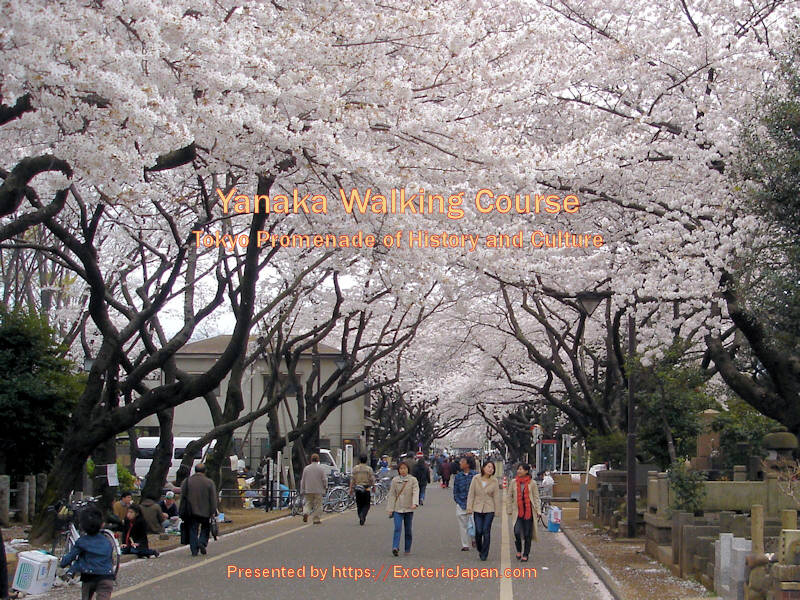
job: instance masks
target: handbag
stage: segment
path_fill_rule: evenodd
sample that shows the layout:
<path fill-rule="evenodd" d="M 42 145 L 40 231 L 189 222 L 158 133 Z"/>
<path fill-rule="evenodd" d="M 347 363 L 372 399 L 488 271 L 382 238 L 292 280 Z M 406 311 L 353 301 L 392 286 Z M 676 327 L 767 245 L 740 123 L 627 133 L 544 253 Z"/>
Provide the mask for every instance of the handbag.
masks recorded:
<path fill-rule="evenodd" d="M 218 540 L 219 528 L 217 519 L 212 515 L 210 518 L 210 532 L 216 542 L 217 538 Z"/>
<path fill-rule="evenodd" d="M 188 494 L 184 494 L 181 500 L 179 508 L 179 517 L 184 521 L 188 520 L 192 515 L 192 508 L 188 498 Z"/>
<path fill-rule="evenodd" d="M 470 515 L 469 520 L 469 522 L 467 528 L 467 534 L 471 537 L 475 537 L 475 524 L 473 515 Z"/>
<path fill-rule="evenodd" d="M 189 530 L 186 522 L 182 521 L 180 524 L 180 541 L 181 545 L 189 545 Z"/>

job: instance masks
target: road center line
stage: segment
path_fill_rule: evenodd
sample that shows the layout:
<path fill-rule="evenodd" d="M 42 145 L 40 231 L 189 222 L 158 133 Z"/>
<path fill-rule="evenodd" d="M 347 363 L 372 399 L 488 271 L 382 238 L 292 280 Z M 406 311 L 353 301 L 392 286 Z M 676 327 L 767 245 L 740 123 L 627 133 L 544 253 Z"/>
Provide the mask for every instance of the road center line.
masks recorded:
<path fill-rule="evenodd" d="M 119 590 L 114 591 L 113 596 L 115 597 L 135 591 L 195 569 L 202 568 L 210 564 L 224 559 L 232 555 L 245 551 L 281 537 L 313 526 L 312 522 L 308 524 L 293 528 L 258 541 L 249 544 L 197 562 L 189 566 L 152 578 L 147 581 Z M 341 515 L 332 515 L 321 520 L 325 521 Z"/>
<path fill-rule="evenodd" d="M 505 512 L 505 502 L 501 502 L 502 506 L 500 517 L 501 523 L 501 547 L 500 551 L 501 563 L 501 573 L 504 573 L 510 567 L 511 561 L 511 543 L 508 520 L 508 516 Z M 499 600 L 513 600 L 512 578 L 500 577 L 500 591 Z M 505 501 L 505 495 L 509 492 L 505 489 L 503 499 Z"/>

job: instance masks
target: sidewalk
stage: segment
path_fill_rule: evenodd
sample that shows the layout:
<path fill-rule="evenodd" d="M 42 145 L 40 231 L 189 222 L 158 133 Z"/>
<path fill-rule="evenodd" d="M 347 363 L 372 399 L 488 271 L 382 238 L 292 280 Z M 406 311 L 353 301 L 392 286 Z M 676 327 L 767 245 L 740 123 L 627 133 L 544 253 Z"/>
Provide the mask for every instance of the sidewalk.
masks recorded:
<path fill-rule="evenodd" d="M 220 536 L 274 520 L 291 514 L 288 509 L 274 510 L 267 512 L 262 509 L 229 509 L 225 510 L 226 519 L 231 523 L 219 523 L 219 532 Z M 16 537 L 28 537 L 23 532 L 24 527 L 17 526 L 3 529 L 3 537 L 6 543 L 7 549 L 9 580 L 11 582 L 15 573 L 17 561 L 15 553 L 8 553 L 8 544 L 12 534 Z M 149 547 L 163 552 L 181 547 L 179 535 L 169 535 L 167 539 L 159 539 L 159 534 L 148 534 Z M 121 562 L 126 562 L 137 559 L 132 555 L 121 556 Z M 22 551 L 40 549 L 37 547 L 29 547 Z"/>
<path fill-rule="evenodd" d="M 693 580 L 684 580 L 673 576 L 666 567 L 644 553 L 644 539 L 611 538 L 602 530 L 596 529 L 590 521 L 581 521 L 577 519 L 578 510 L 576 504 L 564 503 L 563 508 L 562 527 L 566 535 L 581 554 L 588 554 L 587 560 L 612 592 L 617 600 L 685 600 L 714 597 L 705 587 Z"/>

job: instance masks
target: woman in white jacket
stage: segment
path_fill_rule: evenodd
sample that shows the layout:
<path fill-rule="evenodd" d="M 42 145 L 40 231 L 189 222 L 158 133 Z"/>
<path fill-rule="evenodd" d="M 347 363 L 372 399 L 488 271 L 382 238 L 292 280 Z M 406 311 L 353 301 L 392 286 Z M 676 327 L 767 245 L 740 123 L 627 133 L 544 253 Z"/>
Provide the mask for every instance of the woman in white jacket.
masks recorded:
<path fill-rule="evenodd" d="M 401 531 L 403 527 L 405 532 L 404 539 L 405 554 L 409 555 L 412 542 L 412 522 L 413 512 L 419 505 L 419 485 L 417 479 L 409 473 L 409 468 L 407 463 L 401 461 L 398 465 L 398 475 L 393 478 L 390 489 L 388 493 L 387 512 L 394 521 L 394 528 L 392 550 L 394 556 L 398 556 Z"/>

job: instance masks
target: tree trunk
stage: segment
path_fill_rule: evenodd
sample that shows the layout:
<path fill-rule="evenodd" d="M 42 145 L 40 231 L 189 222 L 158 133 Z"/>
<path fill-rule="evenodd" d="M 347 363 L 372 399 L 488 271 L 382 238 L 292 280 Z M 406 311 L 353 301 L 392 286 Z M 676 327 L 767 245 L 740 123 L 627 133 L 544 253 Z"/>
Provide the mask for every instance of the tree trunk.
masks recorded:
<path fill-rule="evenodd" d="M 138 455 L 138 439 L 135 426 L 128 429 L 129 444 L 130 468 L 132 475 L 136 476 L 136 462 Z"/>
<path fill-rule="evenodd" d="M 83 492 L 88 495 L 100 496 L 100 504 L 105 511 L 110 511 L 113 503 L 118 491 L 118 486 L 110 486 L 107 477 L 107 465 L 116 465 L 116 437 L 112 436 L 93 451 L 92 455 L 95 466 L 94 473 L 92 480 L 93 490 Z"/>
<path fill-rule="evenodd" d="M 173 435 L 172 430 L 174 413 L 174 409 L 170 408 L 157 413 L 159 425 L 159 442 L 155 450 L 150 468 L 147 474 L 144 486 L 141 493 L 142 499 L 149 498 L 155 501 L 160 499 L 162 490 L 166 482 L 173 455 Z"/>
<path fill-rule="evenodd" d="M 73 489 L 76 477 L 82 477 L 83 470 L 89 453 L 78 449 L 65 447 L 55 459 L 53 467 L 48 475 L 47 485 L 42 497 L 42 507 L 46 508 L 60 501 L 65 503 L 68 499 L 69 491 Z M 54 514 L 42 509 L 35 518 L 30 535 L 31 544 L 39 544 L 51 540 L 54 532 Z"/>
<path fill-rule="evenodd" d="M 670 427 L 665 414 L 662 411 L 662 424 L 666 439 L 668 452 L 670 459 L 670 464 L 675 464 L 677 461 L 677 456 L 675 448 L 674 441 Z"/>

